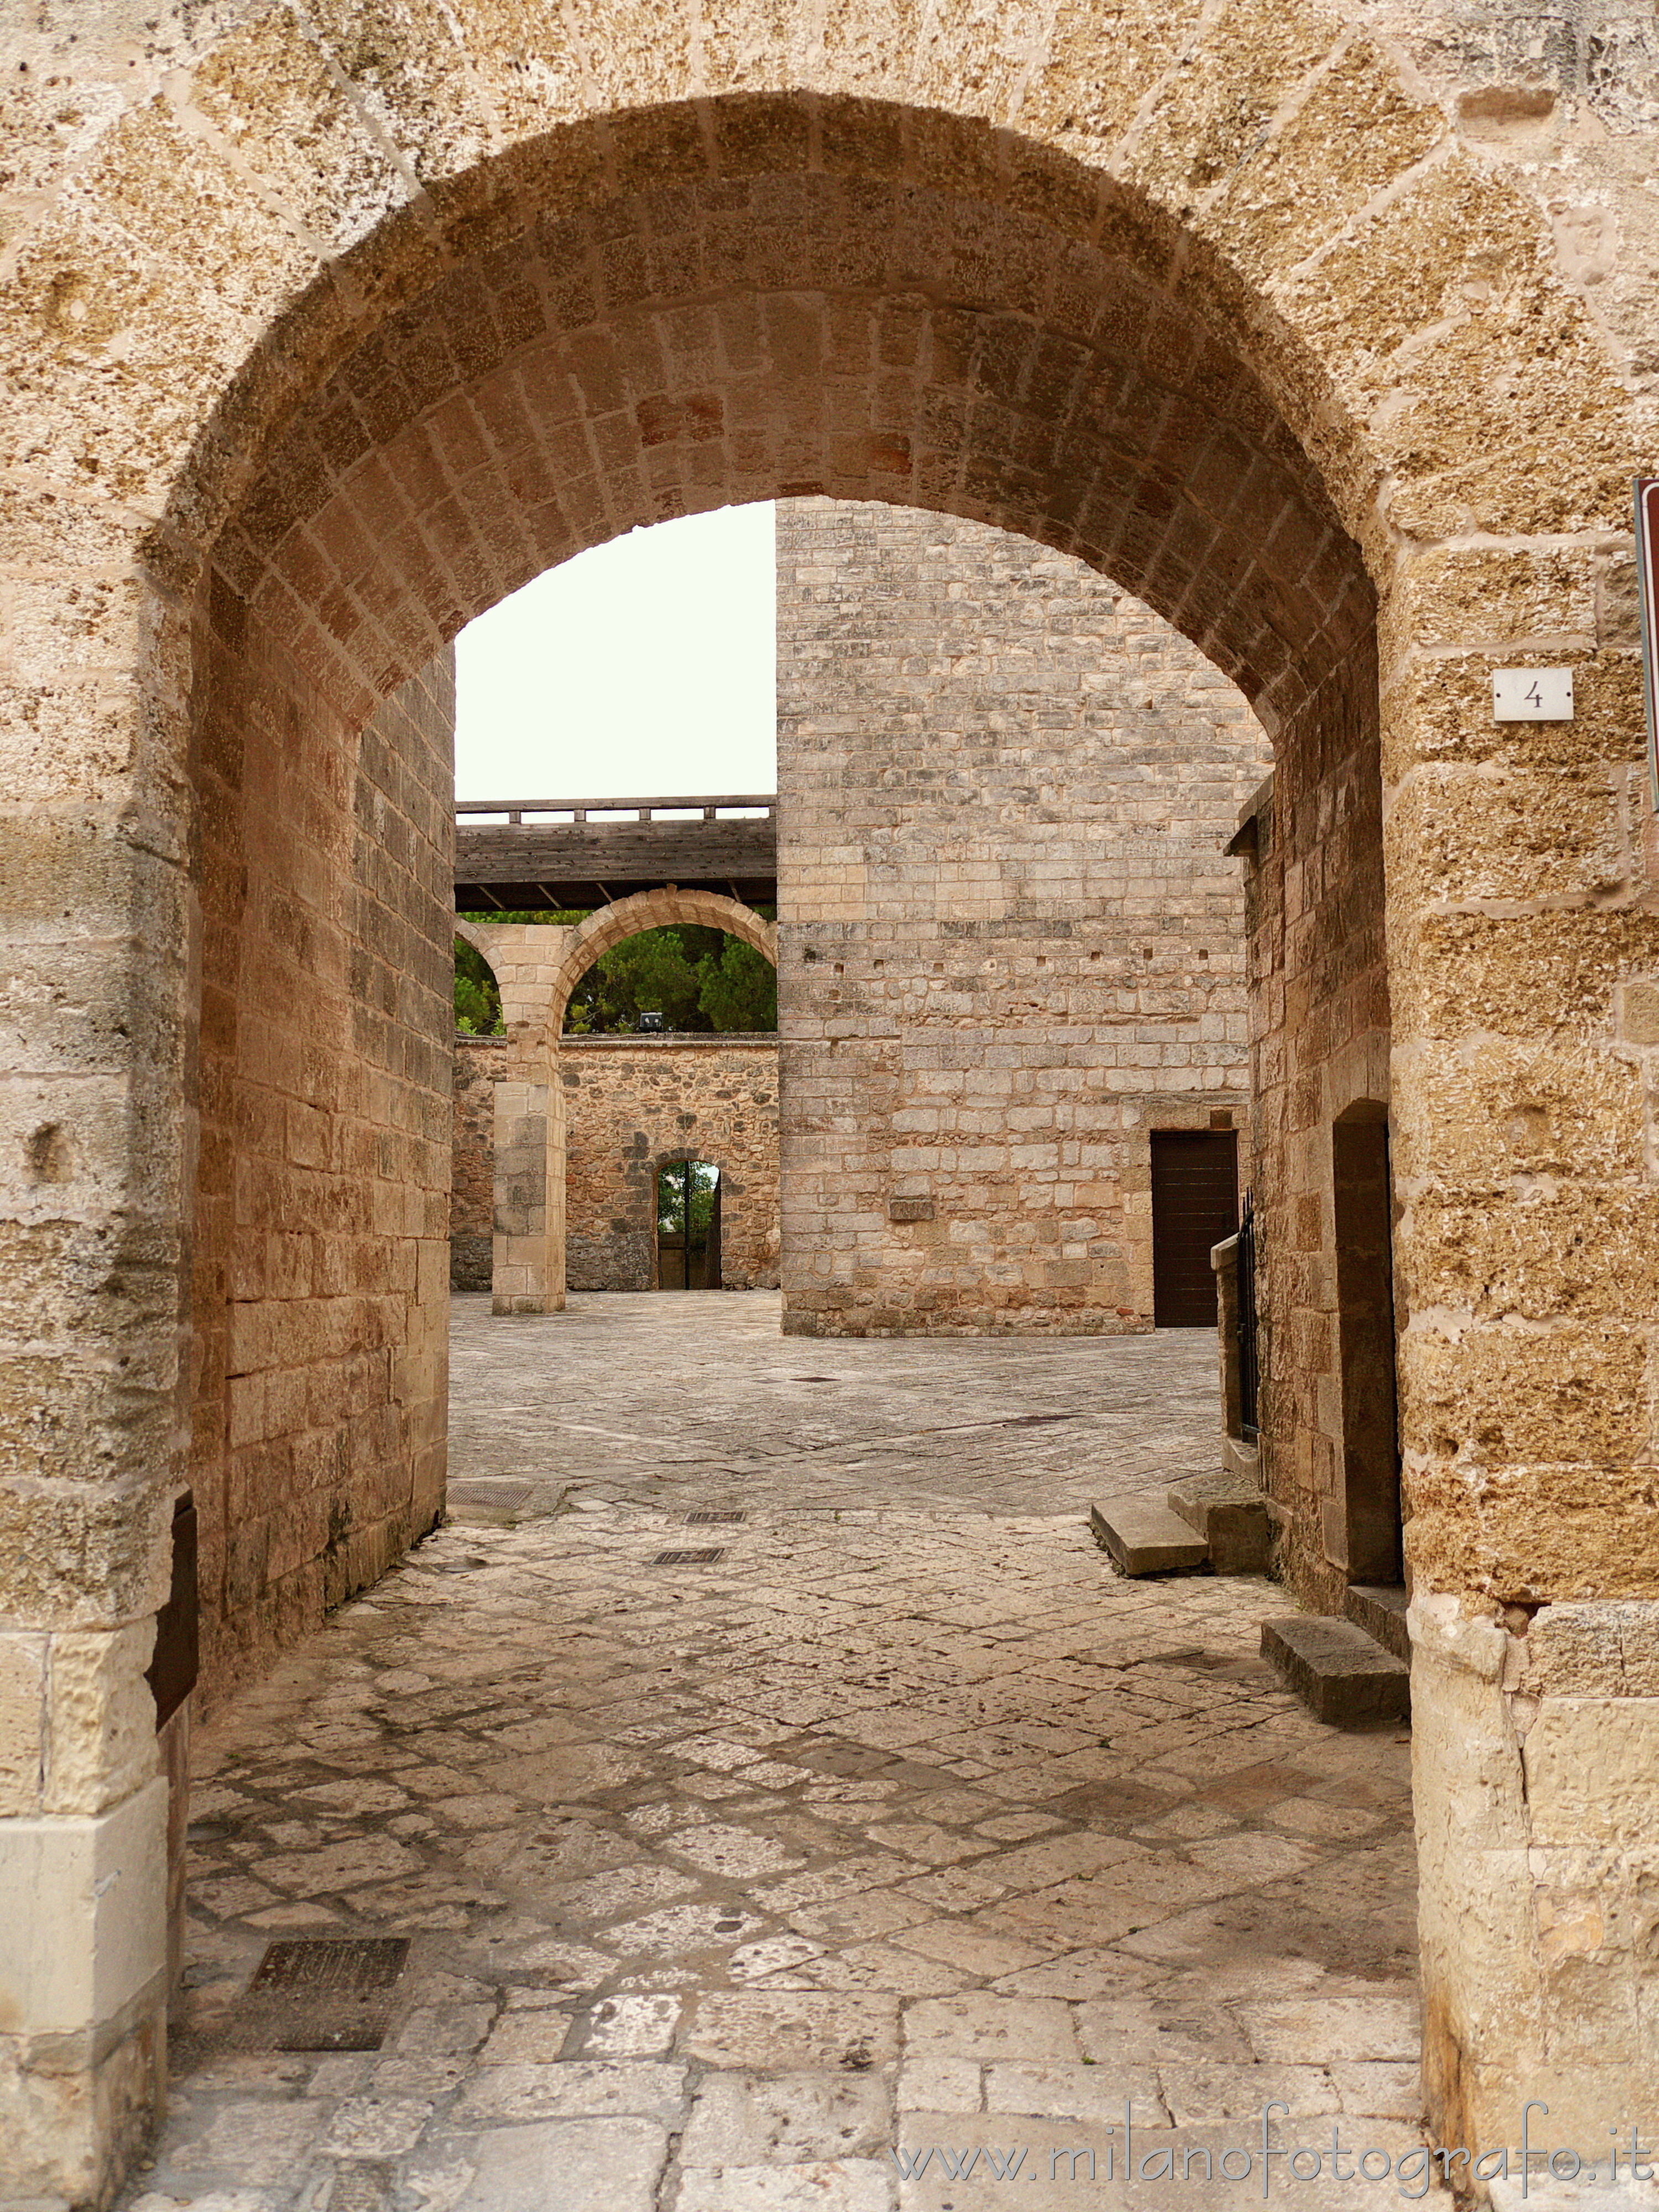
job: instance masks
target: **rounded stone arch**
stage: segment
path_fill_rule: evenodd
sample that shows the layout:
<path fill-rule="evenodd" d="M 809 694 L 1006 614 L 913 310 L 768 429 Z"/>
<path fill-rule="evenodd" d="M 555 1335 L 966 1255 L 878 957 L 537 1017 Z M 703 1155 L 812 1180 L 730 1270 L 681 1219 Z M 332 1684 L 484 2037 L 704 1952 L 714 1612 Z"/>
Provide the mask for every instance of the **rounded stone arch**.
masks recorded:
<path fill-rule="evenodd" d="M 477 613 L 556 562 L 630 528 L 728 503 L 810 493 L 936 509 L 1036 538 L 1105 571 L 1200 645 L 1273 730 L 1370 629 L 1376 599 L 1362 544 L 1385 563 L 1392 543 L 1373 512 L 1380 471 L 1360 424 L 1304 331 L 1147 189 L 969 115 L 920 117 L 897 105 L 805 94 L 713 101 L 711 146 L 699 107 L 667 106 L 564 127 L 434 185 L 428 210 L 443 249 L 396 222 L 340 257 L 329 282 L 290 301 L 183 471 L 173 506 L 260 628 L 271 622 L 347 720 L 359 720 Z M 340 284 L 363 303 L 343 320 Z"/>
<path fill-rule="evenodd" d="M 483 960 L 495 974 L 495 963 L 488 944 L 480 927 L 458 914 L 453 920 L 453 935 L 465 942 Z"/>
<path fill-rule="evenodd" d="M 545 1043 L 556 1048 L 570 999 L 578 983 L 599 957 L 624 940 L 654 929 L 678 923 L 716 929 L 739 939 L 777 967 L 777 927 L 735 898 L 700 888 L 668 886 L 631 896 L 592 913 L 573 933 L 556 975 L 549 1003 Z"/>
<path fill-rule="evenodd" d="M 1401 1101 L 1431 2082 L 1473 2141 L 1512 2141 L 1510 2067 L 1494 2021 L 1543 2018 L 1498 1601 L 1650 1596 L 1650 1471 L 1621 1434 L 1578 1455 L 1595 1463 L 1590 1516 L 1540 1504 L 1537 1470 L 1577 1460 L 1492 1308 L 1494 1284 L 1545 1283 L 1569 1204 L 1630 1210 L 1648 1196 L 1640 1161 L 1559 1175 L 1552 1212 L 1504 1151 L 1511 1053 L 1570 1102 L 1615 1091 L 1630 1127 L 1642 1101 L 1611 1048 L 1609 995 L 1655 957 L 1635 898 L 1609 897 L 1615 781 L 1641 756 L 1628 629 L 1620 630 L 1628 481 L 1648 444 L 1620 343 L 1549 222 L 1556 176 L 1503 149 L 1502 101 L 1435 95 L 1351 11 L 1286 1 L 1202 10 L 1189 31 L 1150 0 L 1016 19 L 945 4 L 908 52 L 878 0 L 804 38 L 790 13 L 609 0 L 586 40 L 556 10 L 404 10 L 407 52 L 331 34 L 328 11 L 176 9 L 112 73 L 99 34 L 32 33 L 26 190 L 9 240 L 18 384 L 12 431 L 39 497 L 14 552 L 19 599 L 14 803 L 3 826 L 21 940 L 35 957 L 27 890 L 129 1019 L 100 1025 L 109 1093 L 87 1199 L 70 1219 L 20 1213 L 29 1265 L 52 1287 L 97 1279 L 53 1375 L 62 1415 L 40 1449 L 39 1553 L 64 1577 L 29 1586 L 18 1620 L 45 1632 L 68 1617 L 105 1632 L 132 1689 L 131 1627 L 166 1596 L 176 1420 L 177 1297 L 156 1294 L 155 1254 L 191 1250 L 182 1179 L 193 1114 L 272 1068 L 307 1094 L 259 1127 L 307 1133 L 348 1115 L 343 1073 L 382 1100 L 401 1059 L 400 1003 L 440 1015 L 444 923 L 410 852 L 431 857 L 446 799 L 428 718 L 397 702 L 473 614 L 544 568 L 636 525 L 744 499 L 822 492 L 934 508 L 1025 532 L 1108 573 L 1180 629 L 1240 686 L 1280 746 L 1280 795 L 1254 842 L 1290 865 L 1302 975 L 1327 1017 L 1372 1024 L 1382 1065 L 1353 1065 L 1350 1091 Z M 291 1254 L 236 1250 L 229 1115 L 200 1157 L 224 1187 L 198 1200 L 198 1278 L 228 1281 L 251 1340 L 307 1316 L 277 1297 Z M 1491 729 L 1495 658 L 1571 657 L 1582 672 L 1577 731 L 1501 749 Z M 418 1117 L 369 1131 L 352 1158 L 384 1159 L 362 1254 L 366 1307 L 388 1316 L 381 1218 L 421 1226 L 404 1189 Z M 1318 1205 L 1307 1161 L 1338 1098 L 1292 1076 L 1267 1102 L 1286 1139 L 1273 1205 Z M 1652 1328 L 1638 1269 L 1531 1291 L 1544 1319 Z M 1391 786 L 1388 947 L 1401 984 L 1389 1091 L 1389 972 L 1371 905 L 1312 904 L 1358 851 L 1381 893 L 1382 761 Z M 79 1070 L 79 1011 L 21 992 L 23 1065 Z M 430 1498 L 441 1476 L 431 1395 L 382 1425 L 410 1440 L 385 1496 Z M 212 1530 L 211 1572 L 223 1590 L 264 1573 L 256 1528 Z M 85 1817 L 102 1819 L 131 1778 L 88 1737 Z M 222 1405 L 199 1432 L 202 1494 L 232 1494 Z M 1531 1686 L 1571 1685 L 1571 1652 L 1534 1638 Z M 1504 1406 L 1462 1454 L 1447 1406 Z M 518 1120 L 545 1159 L 554 1108 L 525 1093 Z M 332 895 L 374 877 L 374 930 Z M 376 1362 L 389 1376 L 441 1375 L 436 1352 Z M 99 2183 L 48 2176 L 29 2195 L 88 2196 Z M 360 1534 L 382 1565 L 410 1522 Z M 112 1424 L 109 1377 L 143 1336 Z"/>

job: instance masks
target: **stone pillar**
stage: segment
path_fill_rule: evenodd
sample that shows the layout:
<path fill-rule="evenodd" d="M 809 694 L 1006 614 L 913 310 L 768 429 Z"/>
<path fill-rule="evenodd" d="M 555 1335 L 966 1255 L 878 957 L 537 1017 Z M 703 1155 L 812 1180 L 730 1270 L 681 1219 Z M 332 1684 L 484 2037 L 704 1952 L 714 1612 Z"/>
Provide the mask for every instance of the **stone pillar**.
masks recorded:
<path fill-rule="evenodd" d="M 1494 1620 L 1448 1595 L 1414 1597 L 1412 1607 L 1414 1792 L 1421 1873 L 1419 1920 L 1425 1987 L 1425 2082 L 1440 2140 L 1476 2145 L 1519 2142 L 1522 2105 L 1534 2098 L 1549 2108 L 1530 2120 L 1531 2140 L 1604 2161 L 1637 2125 L 1650 2154 L 1655 2139 L 1654 1952 L 1659 1911 L 1659 1601 L 1570 1602 Z"/>
<path fill-rule="evenodd" d="M 576 930 L 557 924 L 461 924 L 459 930 L 489 964 L 500 990 L 507 1037 L 506 1071 L 495 1083 L 492 1311 L 498 1316 L 562 1310 L 565 1294 L 565 1106 L 557 1062 L 558 1037 L 563 1015 L 562 968 Z"/>
<path fill-rule="evenodd" d="M 164 2100 L 168 1951 L 168 1781 L 160 1769 L 154 1705 L 143 1673 L 155 1637 L 153 1615 L 114 1626 L 0 1635 L 0 1735 L 6 1754 L 0 1783 L 0 1893 L 10 1904 L 0 1919 L 0 2173 L 9 2197 L 105 2203 Z"/>
<path fill-rule="evenodd" d="M 0 1141 L 0 2200 L 106 2203 L 160 2106 L 164 2084 L 168 1796 L 146 1673 L 168 1583 L 173 1496 L 184 1482 L 183 1320 L 194 1121 L 186 1105 L 185 1007 L 197 954 L 180 836 L 170 842 L 161 785 L 94 780 L 80 738 L 103 761 L 146 760 L 149 729 L 178 707 L 189 647 L 177 605 L 153 611 L 153 688 L 124 696 L 107 672 L 146 662 L 139 590 L 125 554 L 95 629 L 69 642 L 92 588 L 58 564 L 33 584 L 27 625 L 11 629 L 0 747 L 7 769 L 0 826 L 0 938 L 7 981 Z M 36 709 L 58 715 L 44 744 Z"/>
<path fill-rule="evenodd" d="M 504 1076 L 495 1085 L 495 1202 L 492 1309 L 496 1315 L 532 1314 L 561 1310 L 564 1305 L 565 1108 L 556 1054 L 548 1051 L 526 1073 Z"/>
<path fill-rule="evenodd" d="M 1384 731 L 1389 967 L 1395 1012 L 1391 1121 L 1401 1443 L 1407 1495 L 1415 1807 L 1430 2123 L 1443 2144 L 1515 2151 L 1526 2116 L 1531 2141 L 1607 2163 L 1619 2130 L 1651 2142 L 1659 2069 L 1659 1547 L 1655 1541 L 1655 1346 L 1659 1344 L 1659 1028 L 1642 1014 L 1659 971 L 1659 826 L 1650 805 L 1636 635 L 1620 551 L 1518 544 L 1419 555 L 1395 593 Z M 1573 665 L 1573 720 L 1516 724 L 1494 719 L 1492 672 L 1519 662 Z M 1553 2185 L 1534 2168 L 1529 2202 L 1548 2204 Z"/>

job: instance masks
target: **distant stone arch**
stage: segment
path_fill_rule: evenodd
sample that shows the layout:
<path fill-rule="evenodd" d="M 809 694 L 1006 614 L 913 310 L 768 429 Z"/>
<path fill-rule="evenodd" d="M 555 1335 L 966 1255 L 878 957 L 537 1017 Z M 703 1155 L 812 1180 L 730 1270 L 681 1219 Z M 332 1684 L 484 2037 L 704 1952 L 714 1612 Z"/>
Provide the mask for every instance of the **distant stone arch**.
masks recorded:
<path fill-rule="evenodd" d="M 572 933 L 550 991 L 545 1041 L 550 1048 L 556 1046 L 571 996 L 585 973 L 607 951 L 630 938 L 662 927 L 683 924 L 720 930 L 748 945 L 776 967 L 776 927 L 737 899 L 706 890 L 671 886 L 634 895 L 594 912 Z"/>
<path fill-rule="evenodd" d="M 459 915 L 454 920 L 454 935 L 464 941 L 485 961 L 494 973 L 494 958 L 489 941 L 482 928 Z"/>

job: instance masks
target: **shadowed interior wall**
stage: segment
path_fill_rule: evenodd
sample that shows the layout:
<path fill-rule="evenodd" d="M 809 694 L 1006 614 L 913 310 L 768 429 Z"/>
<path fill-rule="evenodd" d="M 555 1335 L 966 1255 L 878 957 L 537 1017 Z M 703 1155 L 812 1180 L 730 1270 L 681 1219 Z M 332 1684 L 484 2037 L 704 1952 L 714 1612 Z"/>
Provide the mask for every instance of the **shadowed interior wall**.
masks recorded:
<path fill-rule="evenodd" d="M 1254 1081 L 1258 1146 L 1261 1466 L 1282 1568 L 1300 1597 L 1314 1609 L 1340 1613 L 1349 1577 L 1346 1540 L 1344 1404 L 1339 1321 L 1340 1297 L 1332 1127 L 1363 1103 L 1385 1109 L 1389 1094 L 1389 990 L 1385 940 L 1381 787 L 1376 738 L 1376 681 L 1361 652 L 1349 668 L 1336 672 L 1283 739 L 1274 778 L 1258 795 L 1237 842 L 1248 863 Z"/>
<path fill-rule="evenodd" d="M 494 1225 L 494 1125 L 495 1079 L 507 1070 L 507 1037 L 457 1034 L 454 1049 L 452 1188 L 450 1205 L 450 1285 L 453 1291 L 489 1293 L 492 1283 Z"/>
<path fill-rule="evenodd" d="M 784 1267 L 787 1328 L 797 1333 L 1144 1329 L 1153 1322 L 1150 1132 L 1236 1126 L 1249 1178 L 1244 911 L 1238 864 L 1221 849 L 1271 759 L 1265 733 L 1237 690 L 1170 625 L 1079 561 L 984 525 L 902 508 L 817 500 L 779 504 L 780 1015 L 785 1049 Z"/>
<path fill-rule="evenodd" d="M 216 659 L 198 760 L 203 1014 L 199 1065 L 200 1163 L 193 1264 L 192 1482 L 200 1522 L 204 1699 L 209 1703 L 391 1562 L 441 1510 L 445 1468 L 451 1084 L 453 654 L 441 653 L 353 733 L 284 655 Z"/>

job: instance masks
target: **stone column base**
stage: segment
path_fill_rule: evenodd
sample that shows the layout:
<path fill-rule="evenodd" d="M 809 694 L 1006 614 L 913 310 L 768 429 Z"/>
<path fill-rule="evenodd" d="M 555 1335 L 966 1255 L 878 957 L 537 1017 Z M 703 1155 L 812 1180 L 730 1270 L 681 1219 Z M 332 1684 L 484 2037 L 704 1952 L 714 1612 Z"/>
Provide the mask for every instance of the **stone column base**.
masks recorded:
<path fill-rule="evenodd" d="M 123 1803 L 97 1816 L 0 1820 L 0 1895 L 9 1902 L 0 1923 L 0 2197 L 66 2200 L 77 2206 L 106 2206 L 161 2111 L 165 2096 L 168 1784 L 159 1775 Z"/>
<path fill-rule="evenodd" d="M 1542 1608 L 1518 1636 L 1480 1602 L 1420 1593 L 1410 1606 L 1414 1800 L 1420 1864 L 1419 1923 L 1425 1996 L 1425 2079 L 1434 2140 L 1468 2149 L 1476 2197 L 1502 2203 L 1498 2153 L 1507 2147 L 1516 2185 L 1523 2125 L 1535 2151 L 1560 2153 L 1557 2178 L 1565 2185 L 1573 2154 L 1598 2166 L 1597 2184 L 1612 2187 L 1612 2155 L 1638 2126 L 1645 2146 L 1659 2137 L 1659 1603 L 1629 1601 L 1568 1603 Z M 1528 2203 L 1537 2203 L 1547 2171 L 1534 2160 Z"/>

